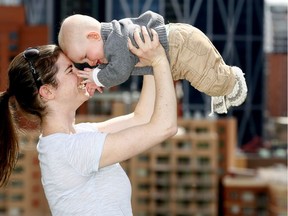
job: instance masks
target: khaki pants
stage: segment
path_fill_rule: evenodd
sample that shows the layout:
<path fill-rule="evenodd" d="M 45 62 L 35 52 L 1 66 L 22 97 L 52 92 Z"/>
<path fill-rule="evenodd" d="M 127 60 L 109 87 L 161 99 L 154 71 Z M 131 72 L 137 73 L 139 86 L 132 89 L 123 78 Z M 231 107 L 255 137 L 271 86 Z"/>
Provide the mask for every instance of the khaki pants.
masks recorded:
<path fill-rule="evenodd" d="M 167 29 L 169 45 L 169 56 L 173 79 L 176 80 L 184 79 L 190 82 L 193 87 L 206 94 L 212 96 L 221 96 L 228 95 L 233 89 L 236 83 L 236 77 L 230 66 L 226 65 L 220 54 L 206 35 L 198 29 L 188 24 L 178 23 L 167 24 Z"/>

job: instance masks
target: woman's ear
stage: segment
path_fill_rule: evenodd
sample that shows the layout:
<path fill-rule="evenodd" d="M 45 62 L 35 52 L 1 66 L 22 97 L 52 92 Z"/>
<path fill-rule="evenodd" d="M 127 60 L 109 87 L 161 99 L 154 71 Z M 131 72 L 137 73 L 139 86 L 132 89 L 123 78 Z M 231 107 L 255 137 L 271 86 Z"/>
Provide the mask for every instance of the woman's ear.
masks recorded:
<path fill-rule="evenodd" d="M 101 38 L 101 37 L 100 33 L 93 31 L 94 32 L 89 32 L 87 36 L 88 39 L 100 40 Z"/>
<path fill-rule="evenodd" d="M 39 93 L 40 97 L 44 99 L 49 100 L 54 98 L 53 90 L 51 86 L 47 85 L 42 85 L 39 90 Z"/>

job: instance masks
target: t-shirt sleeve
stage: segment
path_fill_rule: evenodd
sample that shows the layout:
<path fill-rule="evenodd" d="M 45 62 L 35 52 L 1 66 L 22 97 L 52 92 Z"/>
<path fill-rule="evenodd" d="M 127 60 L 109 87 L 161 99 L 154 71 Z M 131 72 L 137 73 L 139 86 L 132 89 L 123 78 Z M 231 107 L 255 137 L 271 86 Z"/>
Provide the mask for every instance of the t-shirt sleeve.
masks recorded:
<path fill-rule="evenodd" d="M 73 135 L 69 138 L 70 140 L 66 145 L 65 149 L 68 162 L 74 169 L 82 175 L 89 175 L 93 173 L 98 171 L 99 165 L 100 160 L 105 140 L 107 134 L 98 132 L 83 132 L 85 133 L 80 133 Z"/>

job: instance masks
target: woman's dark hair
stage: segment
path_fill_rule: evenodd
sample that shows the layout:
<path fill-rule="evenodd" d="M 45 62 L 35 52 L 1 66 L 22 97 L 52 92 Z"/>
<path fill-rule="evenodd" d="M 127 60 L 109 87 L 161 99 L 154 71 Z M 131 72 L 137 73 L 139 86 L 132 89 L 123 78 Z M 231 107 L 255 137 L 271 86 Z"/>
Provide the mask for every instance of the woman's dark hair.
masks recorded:
<path fill-rule="evenodd" d="M 26 50 L 15 57 L 10 64 L 8 70 L 9 83 L 8 88 L 5 92 L 0 93 L 0 186 L 6 185 L 13 169 L 17 161 L 19 150 L 16 126 L 14 122 L 13 116 L 12 103 L 15 102 L 13 108 L 21 109 L 21 112 L 39 117 L 40 122 L 45 114 L 45 104 L 41 101 L 38 93 L 39 83 L 43 84 L 49 84 L 57 88 L 56 74 L 58 70 L 56 63 L 61 52 L 61 49 L 55 45 L 45 45 L 43 46 L 35 47 L 36 51 L 39 51 L 35 57 L 30 61 L 24 54 Z M 39 79 L 36 83 L 34 74 L 35 70 Z"/>

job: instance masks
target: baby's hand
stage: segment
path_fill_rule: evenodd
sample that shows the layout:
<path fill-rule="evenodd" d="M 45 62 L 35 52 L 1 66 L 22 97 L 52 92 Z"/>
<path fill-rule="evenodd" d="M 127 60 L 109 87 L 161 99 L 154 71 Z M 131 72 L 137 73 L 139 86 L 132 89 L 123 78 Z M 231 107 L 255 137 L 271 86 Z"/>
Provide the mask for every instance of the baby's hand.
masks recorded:
<path fill-rule="evenodd" d="M 84 70 L 78 70 L 77 76 L 82 78 L 84 79 L 83 83 L 95 82 L 93 80 L 93 69 L 88 68 L 84 68 Z"/>
<path fill-rule="evenodd" d="M 96 85 L 95 83 L 90 82 L 86 84 L 86 88 L 88 93 L 89 93 L 90 96 L 94 96 L 93 95 L 96 89 L 99 93 L 103 93 L 103 92 L 102 88 Z"/>
<path fill-rule="evenodd" d="M 90 96 L 94 96 L 93 95 L 95 91 L 96 90 L 101 93 L 103 93 L 103 92 L 102 88 L 95 84 L 93 78 L 93 69 L 88 68 L 84 68 L 84 71 L 80 70 L 78 70 L 77 76 L 82 78 L 85 79 L 81 82 L 84 84 L 86 84 L 86 88 Z"/>

